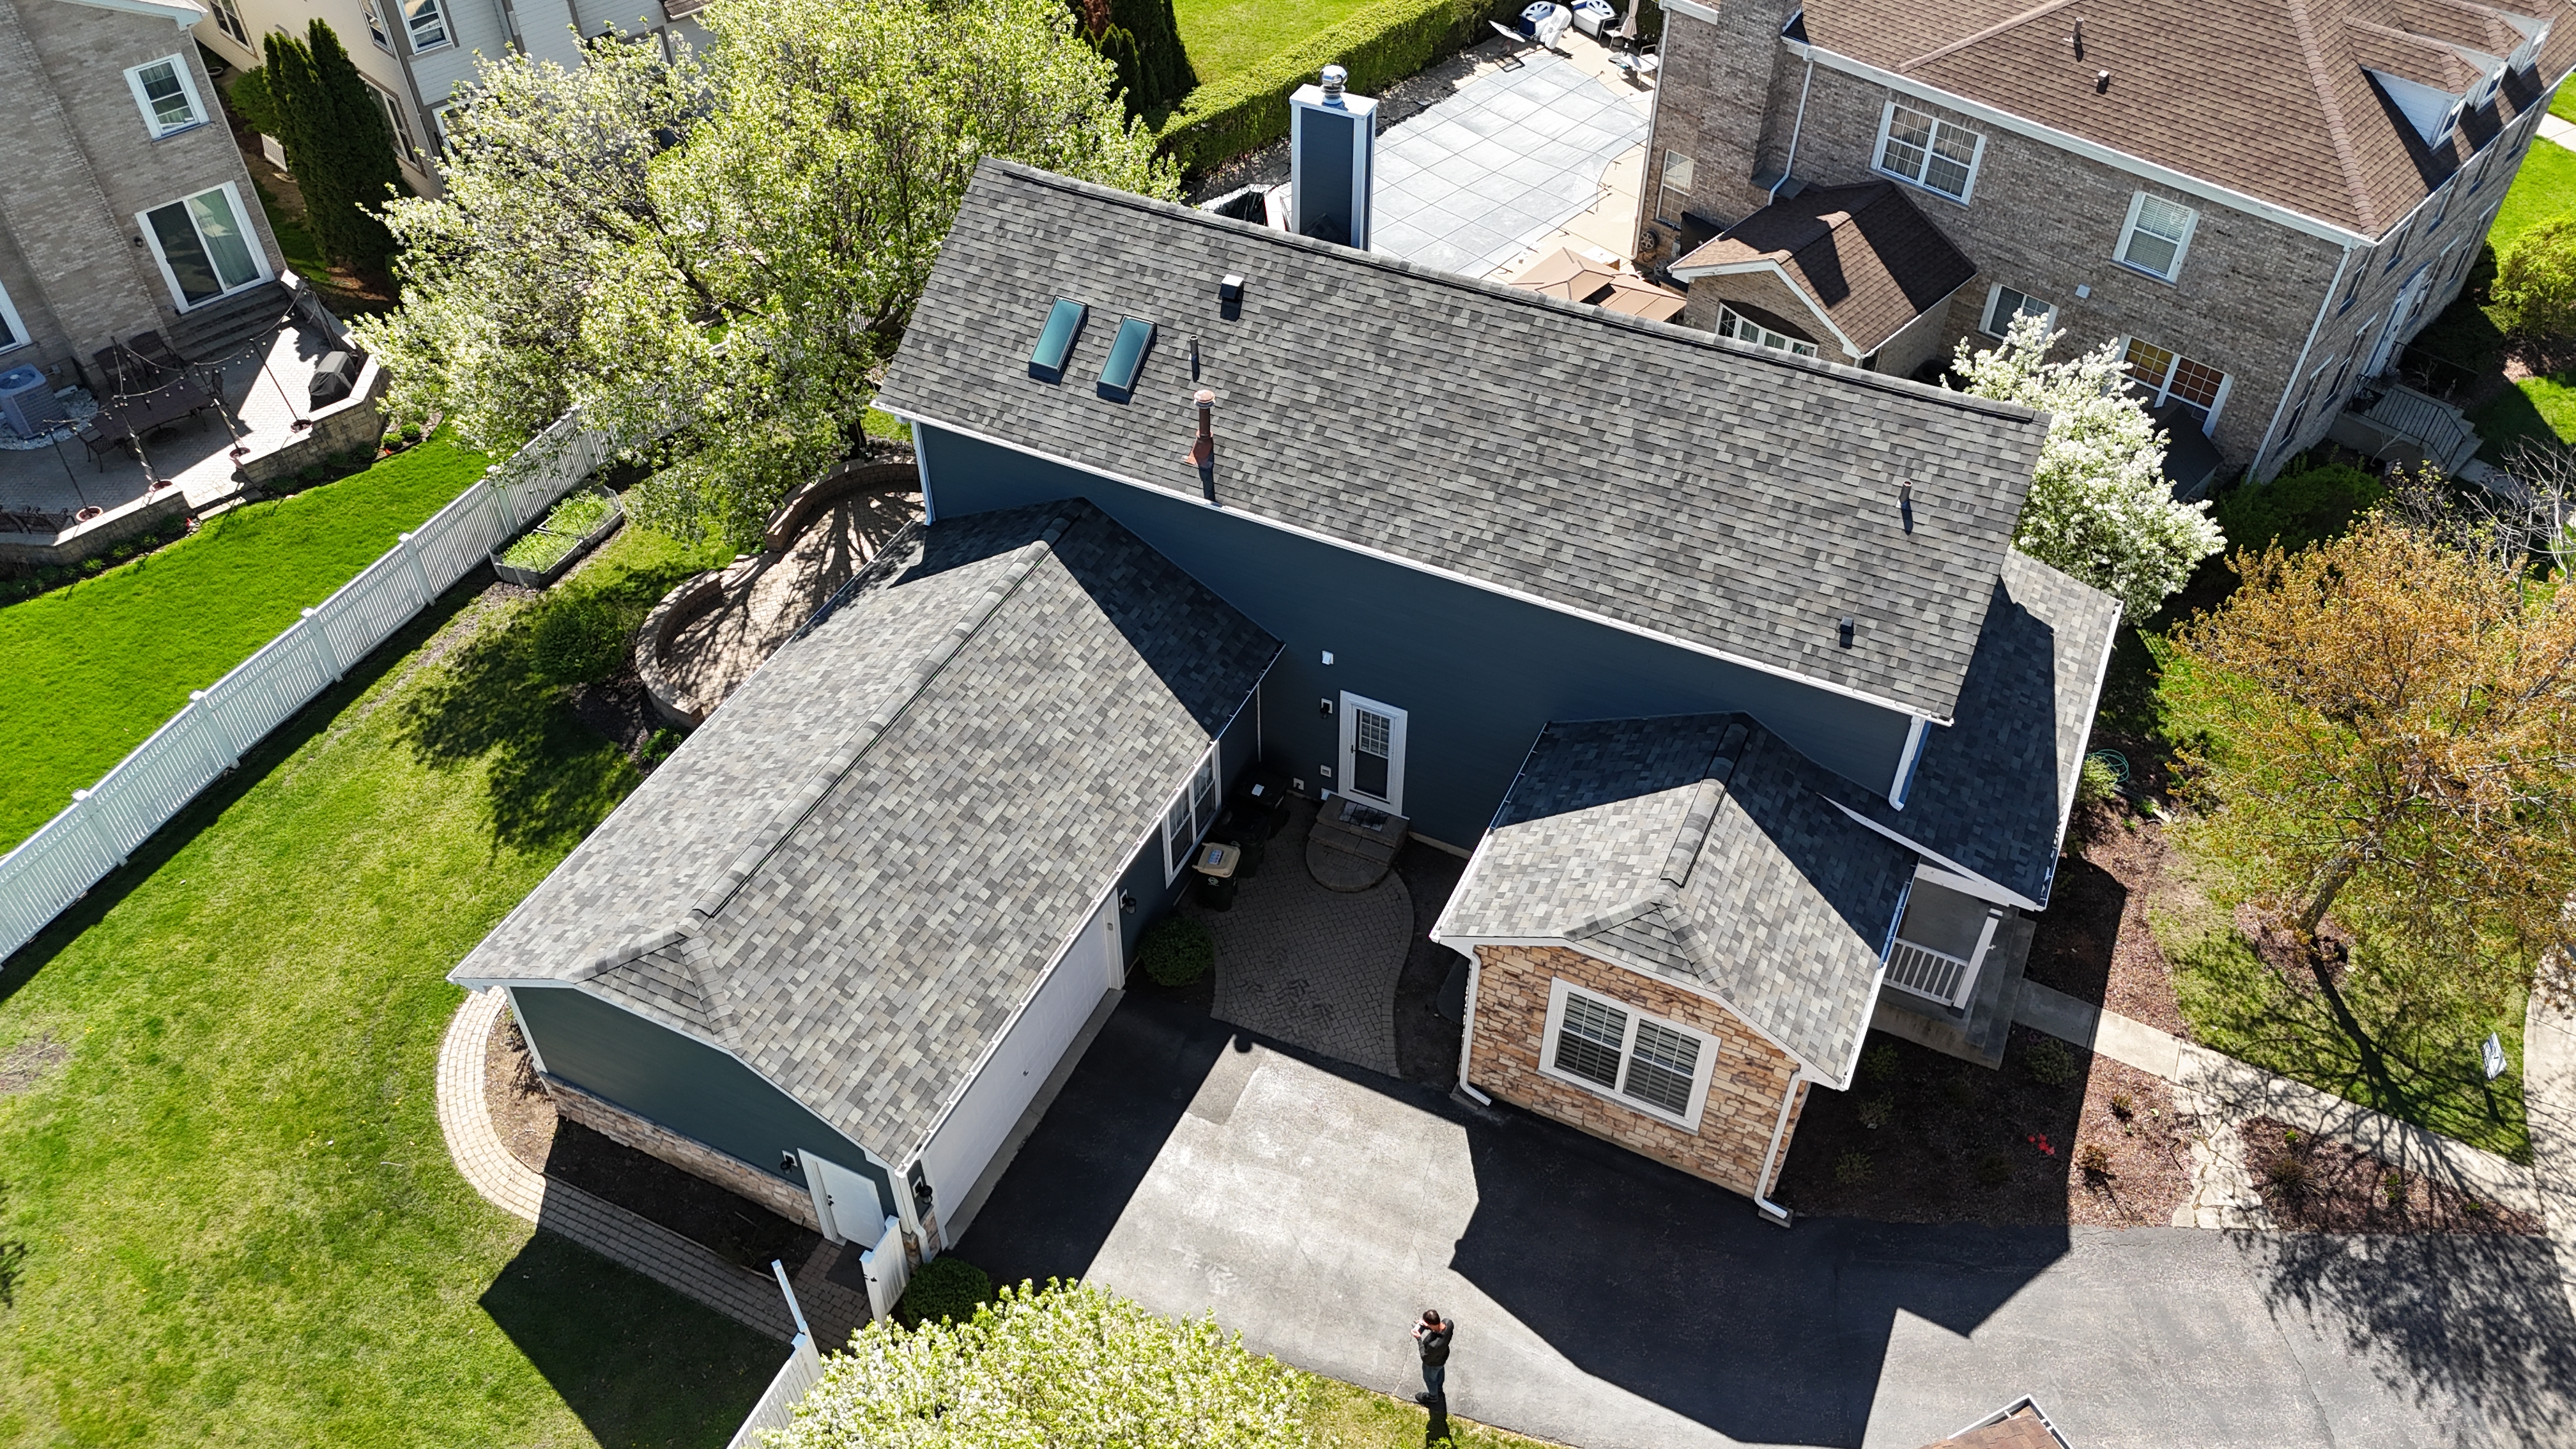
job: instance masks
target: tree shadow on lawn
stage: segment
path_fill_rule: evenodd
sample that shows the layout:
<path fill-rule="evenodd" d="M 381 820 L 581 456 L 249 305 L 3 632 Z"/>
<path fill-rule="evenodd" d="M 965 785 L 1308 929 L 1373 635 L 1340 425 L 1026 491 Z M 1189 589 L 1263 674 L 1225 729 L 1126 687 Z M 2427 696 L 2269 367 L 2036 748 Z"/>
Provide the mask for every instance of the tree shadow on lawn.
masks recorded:
<path fill-rule="evenodd" d="M 549 1231 L 537 1231 L 480 1296 L 482 1308 L 600 1444 L 720 1448 L 729 1441 L 783 1362 L 788 1347 L 657 1285 Z"/>
<path fill-rule="evenodd" d="M 220 776 L 132 851 L 125 865 L 109 873 L 21 949 L 0 962 L 0 1002 L 6 1002 L 85 931 L 98 922 L 314 736 L 328 729 L 350 705 L 367 696 L 391 669 L 445 627 L 486 585 L 472 577 L 454 586 L 347 671 L 342 680 L 321 693 L 242 754 L 239 764 Z"/>
<path fill-rule="evenodd" d="M 581 719 L 567 698 L 572 686 L 608 679 L 624 667 L 635 630 L 658 597 L 695 568 L 671 565 L 578 574 L 462 644 L 403 706 L 403 721 L 419 761 L 439 770 L 484 764 L 495 849 L 563 851 L 580 842 L 633 788 L 641 777 L 619 747 Z"/>

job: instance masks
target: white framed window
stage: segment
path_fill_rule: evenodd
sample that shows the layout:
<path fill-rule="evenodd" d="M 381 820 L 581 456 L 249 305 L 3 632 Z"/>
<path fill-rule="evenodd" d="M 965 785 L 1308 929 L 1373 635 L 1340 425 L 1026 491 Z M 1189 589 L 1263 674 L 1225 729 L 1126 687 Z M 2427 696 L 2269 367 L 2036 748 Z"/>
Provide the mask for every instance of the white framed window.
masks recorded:
<path fill-rule="evenodd" d="M 1891 101 L 1884 112 L 1875 165 L 1879 170 L 1964 204 L 1971 197 L 1975 173 L 1984 142 L 1983 135 Z"/>
<path fill-rule="evenodd" d="M 1166 885 L 1172 883 L 1189 863 L 1199 842 L 1212 826 L 1217 810 L 1216 745 L 1212 747 L 1196 768 L 1190 781 L 1167 808 L 1161 833 L 1166 867 Z"/>
<path fill-rule="evenodd" d="M 1815 345 L 1765 327 L 1737 313 L 1731 307 L 1720 305 L 1718 335 L 1753 344 L 1787 351 L 1798 356 L 1815 357 L 1819 354 Z"/>
<path fill-rule="evenodd" d="M 251 48 L 251 40 L 237 7 L 236 0 L 209 0 L 209 9 L 220 31 L 237 43 Z"/>
<path fill-rule="evenodd" d="M 268 273 L 257 242 L 242 219 L 247 213 L 233 185 L 228 184 L 140 213 L 136 219 L 183 311 L 267 279 Z"/>
<path fill-rule="evenodd" d="M 400 0 L 401 11 L 412 50 L 417 53 L 438 48 L 451 42 L 441 0 Z"/>
<path fill-rule="evenodd" d="M 380 9 L 380 0 L 363 0 L 362 9 L 365 22 L 371 39 L 378 48 L 390 53 L 395 51 Z"/>
<path fill-rule="evenodd" d="M 387 121 L 397 159 L 418 166 L 419 149 L 405 105 L 394 96 L 370 82 L 366 83 Z"/>
<path fill-rule="evenodd" d="M 2197 219 L 2196 211 L 2142 191 L 2134 193 L 2115 256 L 2122 264 L 2167 281 L 2175 280 L 2181 269 Z"/>
<path fill-rule="evenodd" d="M 207 112 L 199 97 L 185 56 L 173 55 L 125 70 L 124 74 L 151 135 L 156 139 L 204 124 Z"/>
<path fill-rule="evenodd" d="M 1695 181 L 1695 164 L 1692 158 L 1677 151 L 1667 150 L 1659 188 L 1656 215 L 1659 220 L 1679 221 L 1682 200 L 1687 198 Z"/>
<path fill-rule="evenodd" d="M 2009 287 L 1994 285 L 1991 289 L 1982 324 L 1982 331 L 1999 338 L 2008 336 L 2012 323 L 2023 315 L 2034 315 L 2043 318 L 2043 327 L 2051 327 L 2057 310 L 2054 305 Z"/>
<path fill-rule="evenodd" d="M 2223 371 L 2137 337 L 2127 338 L 2124 362 L 2129 379 L 2146 397 L 2149 408 L 2160 407 L 2169 401 L 2180 400 L 2207 433 L 2223 405 L 2228 387 L 2228 377 Z"/>
<path fill-rule="evenodd" d="M 1692 1133 L 1697 1131 L 1719 1047 L 1715 1039 L 1692 1028 L 1648 1015 L 1630 1006 L 1556 979 L 1552 983 L 1540 1068 L 1544 1074 L 1581 1087 Z"/>
<path fill-rule="evenodd" d="M 0 354 L 28 345 L 29 340 L 28 331 L 4 286 L 0 286 Z"/>

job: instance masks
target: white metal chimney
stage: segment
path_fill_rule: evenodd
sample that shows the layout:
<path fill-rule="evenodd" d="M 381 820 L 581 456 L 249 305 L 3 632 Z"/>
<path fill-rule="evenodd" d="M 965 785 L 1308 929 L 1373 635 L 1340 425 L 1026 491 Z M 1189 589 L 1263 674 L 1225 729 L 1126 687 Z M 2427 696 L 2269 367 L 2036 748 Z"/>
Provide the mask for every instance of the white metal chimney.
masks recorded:
<path fill-rule="evenodd" d="M 1323 68 L 1321 84 L 1304 86 L 1291 96 L 1291 231 L 1365 250 L 1369 245 L 1377 100 L 1346 93 L 1346 69 L 1336 65 Z"/>

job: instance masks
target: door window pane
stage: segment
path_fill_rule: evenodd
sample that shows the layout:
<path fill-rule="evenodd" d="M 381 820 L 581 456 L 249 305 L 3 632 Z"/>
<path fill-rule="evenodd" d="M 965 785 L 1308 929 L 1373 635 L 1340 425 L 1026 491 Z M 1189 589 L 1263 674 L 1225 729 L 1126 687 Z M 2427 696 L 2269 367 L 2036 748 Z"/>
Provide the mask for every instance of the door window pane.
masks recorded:
<path fill-rule="evenodd" d="M 260 270 L 226 193 L 217 189 L 190 199 L 187 205 L 225 291 L 259 280 Z"/>
<path fill-rule="evenodd" d="M 1625 1014 L 1581 995 L 1568 995 L 1554 1061 L 1554 1067 L 1607 1088 L 1616 1088 L 1627 1020 Z"/>
<path fill-rule="evenodd" d="M 1391 737 L 1393 721 L 1389 717 L 1364 709 L 1355 712 L 1351 791 L 1381 800 L 1388 799 L 1391 773 Z"/>
<path fill-rule="evenodd" d="M 224 289 L 216 274 L 214 264 L 190 220 L 185 203 L 175 203 L 150 212 L 147 218 L 172 276 L 184 299 L 191 305 L 220 296 Z"/>

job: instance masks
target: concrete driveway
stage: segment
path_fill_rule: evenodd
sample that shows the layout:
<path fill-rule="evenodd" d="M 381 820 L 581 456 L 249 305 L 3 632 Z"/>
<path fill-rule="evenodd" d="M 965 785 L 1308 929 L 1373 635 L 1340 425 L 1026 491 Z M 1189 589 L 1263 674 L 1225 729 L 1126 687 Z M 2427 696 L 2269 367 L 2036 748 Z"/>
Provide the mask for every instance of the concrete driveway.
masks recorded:
<path fill-rule="evenodd" d="M 1524 1113 L 1468 1111 L 1434 1092 L 1256 1040 L 1183 1005 L 1138 999 L 1114 1014 L 957 1249 L 1004 1280 L 1089 1275 L 1168 1313 L 1213 1312 L 1257 1349 L 1329 1375 L 1405 1394 L 1419 1387 L 1404 1328 L 1427 1305 L 1461 1323 L 1449 1383 L 1455 1413 L 1592 1449 L 1753 1443 L 1914 1449 L 2025 1393 L 2035 1394 L 2080 1449 L 2557 1444 L 2576 1442 L 2576 1331 L 2542 1240 L 2509 1238 L 2360 1238 L 2168 1230 L 1930 1227 L 1809 1219 L 1786 1231 L 1760 1224 L 1744 1200 Z"/>

